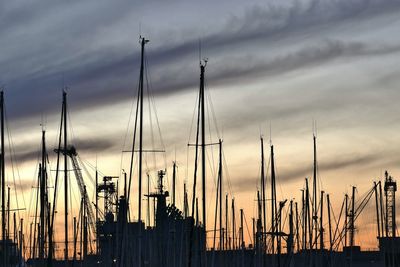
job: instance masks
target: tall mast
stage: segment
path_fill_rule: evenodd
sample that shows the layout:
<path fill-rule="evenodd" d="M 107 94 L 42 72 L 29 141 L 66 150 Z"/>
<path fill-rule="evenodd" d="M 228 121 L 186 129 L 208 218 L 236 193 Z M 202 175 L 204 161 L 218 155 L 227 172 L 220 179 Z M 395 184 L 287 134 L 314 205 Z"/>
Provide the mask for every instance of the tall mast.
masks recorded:
<path fill-rule="evenodd" d="M 59 173 L 60 161 L 60 154 L 62 142 L 62 135 L 64 112 L 64 98 L 63 96 L 63 101 L 61 115 L 61 121 L 59 131 L 58 144 L 57 153 L 56 174 L 55 180 L 53 200 L 51 212 L 51 215 L 49 215 L 50 219 L 50 224 L 48 232 L 48 239 L 49 237 L 48 245 L 49 243 L 48 249 L 48 253 L 47 266 L 51 267 L 53 262 L 53 238 L 54 220 L 56 207 L 58 186 Z M 50 207 L 49 210 L 50 212 Z"/>
<path fill-rule="evenodd" d="M 232 209 L 232 237 L 233 243 L 232 241 L 233 246 L 233 250 L 237 249 L 236 248 L 236 232 L 235 215 L 235 206 L 234 199 L 233 197 L 231 205 Z"/>
<path fill-rule="evenodd" d="M 228 194 L 226 194 L 225 201 L 225 228 L 226 232 L 225 245 L 225 249 L 230 249 L 229 231 L 228 216 Z"/>
<path fill-rule="evenodd" d="M 324 191 L 321 191 L 321 197 L 320 202 L 321 200 L 320 218 L 320 228 L 319 226 L 320 234 L 320 246 L 321 252 L 324 248 L 323 233 L 324 232 L 323 225 L 323 201 Z"/>
<path fill-rule="evenodd" d="M 142 172 L 143 150 L 143 94 L 144 88 L 143 83 L 144 83 L 143 79 L 144 75 L 144 54 L 145 44 L 150 41 L 142 37 L 141 40 L 141 63 L 140 70 L 139 93 L 139 101 L 140 109 L 139 113 L 140 118 L 139 131 L 139 172 L 138 177 L 139 175 L 138 200 L 138 211 L 139 233 L 138 257 L 139 256 L 138 266 L 141 267 L 141 229 L 141 213 L 142 207 L 141 209 L 142 187 Z M 134 151 L 131 152 L 134 153 Z"/>
<path fill-rule="evenodd" d="M 45 227 L 46 223 L 45 216 L 45 212 L 47 207 L 46 198 L 46 155 L 45 136 L 45 132 L 46 131 L 42 130 L 42 156 L 40 179 L 40 230 L 39 237 L 40 235 L 39 246 L 39 259 L 44 260 L 45 238 Z"/>
<path fill-rule="evenodd" d="M 344 235 L 345 239 L 344 246 L 347 247 L 347 239 L 348 223 L 348 196 L 349 195 L 345 194 L 345 231 Z"/>
<path fill-rule="evenodd" d="M 266 203 L 265 184 L 265 171 L 264 166 L 265 168 L 264 155 L 264 144 L 262 135 L 260 139 L 261 143 L 261 195 L 263 219 L 262 227 L 261 231 L 264 232 L 266 231 L 266 224 L 267 226 L 266 217 Z M 262 247 L 263 250 L 265 245 L 264 242 L 264 234 L 261 234 L 261 238 L 263 249 Z"/>
<path fill-rule="evenodd" d="M 300 233 L 299 226 L 299 219 L 298 208 L 298 204 L 299 203 L 295 202 L 295 209 L 296 215 L 295 213 L 296 219 L 296 238 L 297 248 L 297 252 L 301 251 L 300 250 L 300 242 L 299 231 Z"/>
<path fill-rule="evenodd" d="M 1 128 L 1 153 L 0 157 L 1 165 L 1 200 L 2 228 L 2 232 L 1 230 L 3 244 L 3 248 L 6 248 L 6 219 L 5 198 L 5 153 L 4 144 L 5 146 L 4 137 L 4 92 L 2 91 L 0 92 L 0 96 Z M 5 257 L 5 252 L 3 257 L 4 263 L 3 261 L 4 264 L 6 259 Z"/>
<path fill-rule="evenodd" d="M 314 243 L 317 248 L 318 232 L 318 224 L 317 203 L 317 161 L 316 156 L 317 158 L 316 152 L 317 154 L 316 147 L 316 137 L 314 133 L 313 136 L 313 153 L 314 157 L 313 164 L 313 186 L 312 205 L 313 203 L 312 210 L 312 216 L 313 222 L 312 222 L 314 239 L 316 239 L 311 242 L 312 246 L 311 249 L 312 249 L 314 245 Z"/>
<path fill-rule="evenodd" d="M 63 91 L 63 116 L 64 126 L 63 130 L 64 130 L 64 162 L 64 204 L 65 214 L 64 218 L 65 224 L 65 238 L 65 252 L 64 259 L 68 261 L 68 163 L 67 152 L 66 154 L 67 148 L 67 99 L 66 97 L 67 95 L 65 91 Z"/>
<path fill-rule="evenodd" d="M 98 192 L 98 177 L 97 162 L 96 164 L 95 181 L 95 199 L 96 209 L 95 211 L 96 231 L 97 234 L 97 226 L 99 221 L 98 210 L 99 210 L 98 205 L 98 197 L 99 199 Z M 100 253 L 99 252 L 99 239 L 97 235 L 96 237 L 96 254 Z M 125 186 L 125 198 L 127 198 L 126 193 L 126 185 Z M 125 174 L 125 182 L 126 180 L 126 172 Z M 125 183 L 126 184 L 126 181 Z"/>
<path fill-rule="evenodd" d="M 305 219 L 306 225 L 305 224 L 306 234 L 306 240 L 308 237 L 309 245 L 309 249 L 312 249 L 312 242 L 310 224 L 310 215 L 309 198 L 309 187 L 308 180 L 306 177 L 306 184 L 305 201 L 306 215 Z M 307 235 L 307 230 L 309 234 L 309 236 L 307 236 Z"/>
<path fill-rule="evenodd" d="M 204 63 L 201 63 L 200 66 L 201 73 L 200 76 L 200 86 L 201 114 L 201 136 L 202 158 L 202 215 L 204 231 L 205 239 L 204 241 L 206 241 L 207 230 L 206 225 L 206 165 L 205 142 L 205 101 L 204 86 L 205 88 L 204 81 L 204 77 L 205 69 L 207 61 L 204 61 Z"/>
<path fill-rule="evenodd" d="M 356 188 L 354 185 L 352 188 L 352 194 L 351 211 L 350 216 L 351 214 L 350 221 L 350 246 L 352 249 L 354 245 L 355 227 L 355 196 Z"/>
<path fill-rule="evenodd" d="M 148 40 L 143 37 L 142 37 L 140 42 L 141 44 L 141 63 L 140 70 L 139 93 L 139 104 L 140 108 L 139 115 L 140 119 L 139 130 L 139 171 L 138 175 L 139 185 L 138 191 L 139 189 L 138 196 L 138 218 L 139 224 L 141 221 L 141 206 L 142 184 L 142 172 L 143 150 L 143 98 L 144 84 L 143 86 L 144 80 L 144 54 L 145 44 L 150 41 Z"/>
<path fill-rule="evenodd" d="M 176 205 L 176 177 L 176 161 L 174 161 L 173 164 L 173 175 L 172 179 L 173 177 L 172 185 L 173 183 L 172 188 L 173 197 L 172 201 L 174 206 Z"/>
<path fill-rule="evenodd" d="M 276 203 L 275 178 L 275 171 L 274 154 L 273 145 L 271 145 L 271 200 L 272 198 L 271 205 L 271 220 L 272 240 L 272 254 L 276 253 L 275 252 L 275 238 L 276 230 L 275 217 L 277 209 Z"/>
<path fill-rule="evenodd" d="M 220 236 L 220 250 L 224 249 L 223 248 L 223 232 L 222 217 L 223 219 L 222 210 L 222 141 L 223 140 L 219 139 L 219 192 L 219 218 Z"/>
<path fill-rule="evenodd" d="M 302 226 L 302 249 L 305 250 L 307 245 L 307 240 L 306 242 L 307 237 L 307 233 L 306 220 L 307 216 L 306 218 L 305 198 L 305 190 L 303 189 L 301 190 L 302 194 L 302 218 L 301 222 Z"/>
<path fill-rule="evenodd" d="M 327 210 L 328 214 L 329 236 L 329 250 L 332 251 L 332 245 L 333 247 L 332 241 L 333 243 L 332 237 L 332 233 L 331 216 L 331 211 L 330 198 L 328 193 L 327 195 L 327 202 L 328 212 Z"/>

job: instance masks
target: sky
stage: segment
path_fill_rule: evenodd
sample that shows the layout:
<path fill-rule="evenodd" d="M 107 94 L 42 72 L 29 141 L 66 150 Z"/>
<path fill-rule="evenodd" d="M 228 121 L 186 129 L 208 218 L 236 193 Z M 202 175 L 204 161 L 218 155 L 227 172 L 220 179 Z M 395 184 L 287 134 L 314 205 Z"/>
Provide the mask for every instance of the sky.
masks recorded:
<path fill-rule="evenodd" d="M 178 161 L 178 182 L 192 184 L 194 151 L 186 145 L 194 141 L 194 113 L 199 81 L 199 59 L 207 58 L 206 81 L 209 122 L 207 141 L 215 142 L 223 138 L 226 178 L 224 190 L 244 209 L 248 222 L 256 215 L 255 199 L 260 177 L 260 135 L 265 137 L 267 155 L 270 141 L 274 144 L 277 170 L 278 198 L 299 201 L 305 177 L 312 176 L 312 150 L 313 120 L 317 126 L 319 188 L 330 193 L 337 211 L 344 196 L 355 185 L 360 196 L 372 187 L 372 182 L 381 178 L 386 168 L 396 179 L 400 174 L 399 162 L 400 143 L 396 134 L 400 129 L 399 99 L 400 19 L 400 0 L 351 0 L 177 1 L 125 1 L 87 0 L 86 1 L 0 1 L 0 85 L 5 93 L 7 125 L 9 131 L 8 184 L 15 189 L 13 194 L 19 205 L 31 212 L 36 180 L 42 128 L 46 129 L 51 165 L 55 166 L 53 149 L 56 145 L 60 118 L 62 89 L 67 87 L 71 144 L 75 145 L 82 160 L 107 175 L 121 175 L 122 169 L 127 170 L 128 154 L 121 152 L 130 148 L 133 128 L 133 107 L 137 91 L 140 57 L 139 37 L 143 35 L 150 40 L 146 47 L 148 89 L 152 97 L 146 98 L 145 117 L 145 147 L 165 149 L 165 154 L 145 157 L 147 171 L 151 172 L 152 185 L 156 185 L 154 170 L 166 168 L 170 181 L 172 160 Z M 215 187 L 217 156 L 217 148 L 208 148 L 208 218 L 212 216 Z M 356 241 L 374 248 L 375 229 L 370 218 L 373 210 L 368 208 Z M 137 199 L 137 183 L 134 179 L 131 199 Z M 138 209 L 134 201 L 132 209 Z M 57 213 L 63 213 L 61 205 Z"/>

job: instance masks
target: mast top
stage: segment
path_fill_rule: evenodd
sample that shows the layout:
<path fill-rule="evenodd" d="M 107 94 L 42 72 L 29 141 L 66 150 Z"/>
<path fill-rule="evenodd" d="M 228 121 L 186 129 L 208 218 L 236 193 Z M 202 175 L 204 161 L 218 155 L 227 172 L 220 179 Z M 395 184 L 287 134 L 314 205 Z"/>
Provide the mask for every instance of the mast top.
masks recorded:
<path fill-rule="evenodd" d="M 140 41 L 138 41 L 142 44 L 145 44 L 149 42 L 151 40 L 147 39 L 141 35 L 140 36 Z"/>
<path fill-rule="evenodd" d="M 201 68 L 205 68 L 207 64 L 208 60 L 208 58 L 202 58 L 204 59 L 200 60 L 200 66 Z"/>

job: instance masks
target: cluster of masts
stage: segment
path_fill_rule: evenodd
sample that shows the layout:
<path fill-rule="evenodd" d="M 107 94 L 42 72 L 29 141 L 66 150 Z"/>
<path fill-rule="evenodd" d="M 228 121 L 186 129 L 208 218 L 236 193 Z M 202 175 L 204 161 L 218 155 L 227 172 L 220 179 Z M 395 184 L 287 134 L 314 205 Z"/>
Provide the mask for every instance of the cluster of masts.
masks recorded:
<path fill-rule="evenodd" d="M 361 200 L 356 201 L 356 187 L 352 187 L 352 196 L 345 195 L 339 215 L 334 217 L 329 195 L 322 190 L 318 191 L 316 135 L 313 135 L 313 174 L 311 191 L 307 177 L 302 192 L 301 203 L 285 199 L 278 202 L 276 190 L 276 178 L 274 152 L 274 145 L 270 144 L 270 170 L 265 170 L 264 138 L 260 137 L 261 149 L 261 172 L 257 197 L 257 214 L 252 220 L 252 247 L 257 255 L 291 253 L 304 251 L 327 250 L 332 251 L 355 247 L 356 220 L 375 194 L 377 237 L 396 237 L 396 228 L 395 193 L 397 189 L 396 183 L 386 171 L 383 196 L 381 182 L 376 182 Z M 69 209 L 68 158 L 71 160 L 82 200 L 78 217 L 73 219 L 73 260 L 77 259 L 78 243 L 81 247 L 80 257 L 85 258 L 91 250 L 99 254 L 99 243 L 95 236 L 95 250 L 89 237 L 97 235 L 96 225 L 100 222 L 98 198 L 103 195 L 104 208 L 103 215 L 104 221 L 114 219 L 108 217 L 115 212 L 112 207 L 118 200 L 118 190 L 112 180 L 113 176 L 103 176 L 103 183 L 99 183 L 96 171 L 96 201 L 92 204 L 88 195 L 75 148 L 69 145 L 67 138 L 67 106 L 66 93 L 63 91 L 63 99 L 60 130 L 58 141 L 56 171 L 54 195 L 51 197 L 48 190 L 48 170 L 45 131 L 42 132 L 42 151 L 38 177 L 38 203 L 34 222 L 30 225 L 29 242 L 29 257 L 45 261 L 51 266 L 54 258 L 54 225 L 57 203 L 58 188 L 62 173 L 64 186 L 64 261 L 71 258 L 69 236 Z M 197 226 L 203 229 L 203 242 L 208 243 L 207 234 L 210 230 L 207 226 L 206 209 L 206 146 L 219 145 L 219 159 L 215 209 L 214 217 L 212 246 L 207 246 L 213 250 L 234 250 L 251 248 L 245 244 L 245 222 L 244 210 L 240 209 L 239 228 L 236 218 L 234 197 L 229 205 L 228 194 L 223 200 L 223 167 L 222 138 L 216 143 L 206 143 L 205 70 L 207 60 L 200 64 L 200 79 L 196 133 L 194 146 L 195 152 L 192 194 L 192 199 L 189 199 L 188 188 L 184 184 L 184 199 L 182 215 L 176 209 L 176 162 L 173 163 L 172 202 L 173 207 L 168 210 L 186 218 L 193 218 Z M 126 214 L 121 217 L 129 219 L 130 195 L 133 176 L 134 153 L 138 151 L 138 210 L 137 221 L 142 222 L 142 204 L 143 146 L 144 50 L 148 40 L 141 37 L 141 61 L 135 125 L 132 146 L 129 172 L 125 173 L 123 197 L 127 204 Z M 4 144 L 4 100 L 2 91 L 0 95 L 1 143 L 0 163 L 2 247 L 6 249 L 9 236 L 9 217 L 10 207 L 6 208 Z M 168 196 L 163 184 L 164 171 L 159 171 L 158 193 L 145 195 L 148 199 L 160 195 Z M 20 223 L 20 237 L 16 236 L 17 228 L 14 214 L 14 242 L 19 244 L 21 252 L 24 246 L 23 218 Z M 197 194 L 198 171 L 201 170 L 201 206 Z M 267 171 L 270 171 L 270 200 L 267 196 Z M 142 246 L 140 241 L 137 248 L 141 254 Z M 329 236 L 328 246 L 323 238 Z M 327 217 L 328 230 L 324 221 Z M 139 226 L 139 238 L 142 230 Z M 82 239 L 78 242 L 78 236 Z"/>

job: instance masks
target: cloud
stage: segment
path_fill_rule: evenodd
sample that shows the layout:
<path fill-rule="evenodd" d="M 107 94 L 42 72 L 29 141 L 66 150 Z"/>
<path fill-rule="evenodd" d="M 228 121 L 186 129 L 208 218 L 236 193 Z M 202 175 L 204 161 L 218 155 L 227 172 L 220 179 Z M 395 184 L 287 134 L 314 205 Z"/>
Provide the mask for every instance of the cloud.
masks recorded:
<path fill-rule="evenodd" d="M 99 138 L 85 138 L 81 139 L 75 139 L 72 143 L 75 147 L 79 155 L 89 155 L 103 152 L 111 149 L 115 147 L 115 143 L 113 139 Z M 38 141 L 38 146 L 33 143 L 24 143 L 24 145 L 19 145 L 14 148 L 16 152 L 15 156 L 13 156 L 13 159 L 20 164 L 33 161 L 37 161 L 41 160 L 41 147 Z M 47 153 L 50 158 L 54 157 L 55 153 L 54 151 L 55 147 L 50 147 L 47 143 Z"/>
<path fill-rule="evenodd" d="M 232 61 L 232 54 L 239 48 L 255 44 L 261 49 L 266 43 L 288 38 L 294 40 L 308 31 L 323 31 L 321 25 L 331 25 L 370 18 L 397 11 L 400 7 L 399 1 L 360 1 L 356 0 L 348 1 L 339 0 L 333 1 L 322 1 L 295 1 L 288 5 L 275 5 L 255 6 L 247 10 L 245 14 L 229 18 L 226 25 L 214 32 L 208 31 L 202 39 L 204 49 L 211 55 L 215 54 L 217 63 L 220 68 L 209 74 L 209 79 L 215 84 L 233 84 L 245 77 L 282 75 L 286 72 L 309 67 L 324 63 L 339 57 L 376 55 L 383 53 L 393 53 L 398 51 L 398 47 L 379 47 L 375 50 L 367 45 L 359 42 L 328 40 L 312 45 L 304 46 L 300 49 L 266 60 L 250 60 L 248 64 L 241 64 L 243 58 Z M 41 113 L 58 110 L 63 78 L 70 87 L 70 97 L 75 99 L 73 108 L 87 108 L 122 101 L 135 96 L 138 73 L 139 51 L 129 52 L 122 43 L 117 46 L 94 47 L 86 48 L 85 39 L 80 40 L 91 27 L 102 27 L 109 22 L 112 26 L 121 19 L 117 15 L 119 11 L 124 10 L 123 17 L 128 16 L 130 8 L 124 8 L 117 4 L 102 22 L 100 15 L 88 20 L 84 27 L 77 27 L 72 31 L 64 33 L 63 41 L 68 38 L 79 40 L 73 47 L 54 47 L 62 60 L 51 61 L 53 57 L 40 56 L 52 51 L 52 47 L 56 44 L 57 35 L 49 37 L 53 40 L 37 51 L 39 58 L 46 62 L 30 62 L 28 58 L 13 58 L 8 67 L 16 71 L 11 80 L 6 77 L 2 79 L 7 89 L 7 100 L 11 105 L 20 107 L 10 112 L 13 117 L 35 116 Z M 149 60 L 153 74 L 152 87 L 156 94 L 168 94 L 197 86 L 198 80 L 197 68 L 190 67 L 198 46 L 198 39 L 182 39 L 181 41 L 149 48 Z M 31 13 L 24 7 L 19 7 L 4 14 L 8 17 L 16 13 L 30 13 L 23 20 L 27 20 L 37 27 L 40 11 L 34 7 Z M 85 5 L 82 11 L 78 11 L 80 7 L 75 1 L 70 9 L 72 18 L 89 11 L 90 5 Z M 41 67 L 38 70 L 19 75 L 16 67 L 23 62 L 23 66 Z M 60 13 L 61 6 L 50 5 L 48 12 Z M 101 10 L 108 4 L 102 2 Z"/>
<path fill-rule="evenodd" d="M 349 168 L 357 168 L 361 166 L 365 166 L 382 160 L 382 158 L 375 154 L 367 154 L 363 155 L 349 155 L 342 157 L 339 159 L 330 159 L 330 160 L 318 163 L 318 176 L 323 175 L 323 173 L 328 172 L 334 170 L 341 170 Z M 297 179 L 301 180 L 306 177 L 310 178 L 312 174 L 312 167 L 310 162 L 309 166 L 290 168 L 279 173 L 278 179 L 285 182 L 290 181 Z"/>

